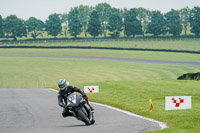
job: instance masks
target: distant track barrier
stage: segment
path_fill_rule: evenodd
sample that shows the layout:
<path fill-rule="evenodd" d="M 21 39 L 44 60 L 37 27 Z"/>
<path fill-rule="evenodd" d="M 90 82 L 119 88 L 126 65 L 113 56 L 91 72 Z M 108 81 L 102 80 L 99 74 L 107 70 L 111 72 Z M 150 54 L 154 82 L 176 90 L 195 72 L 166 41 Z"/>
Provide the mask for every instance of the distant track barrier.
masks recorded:
<path fill-rule="evenodd" d="M 176 41 L 193 40 L 200 40 L 200 38 L 127 38 L 111 39 L 83 39 L 85 38 L 81 39 L 59 39 L 58 37 L 58 40 L 43 39 L 35 40 L 26 40 L 10 41 L 1 41 L 2 44 L 25 44 L 42 43 L 58 43 L 75 42 L 97 42 L 114 41 L 122 42 L 131 41 L 135 42 L 150 41 Z"/>
<path fill-rule="evenodd" d="M 180 50 L 176 50 L 160 49 L 150 49 L 134 48 L 125 48 L 109 47 L 94 47 L 88 46 L 90 47 L 86 46 L 84 47 L 78 46 L 0 46 L 0 48 L 31 48 L 46 49 L 103 49 L 107 50 L 105 49 L 110 50 L 127 50 L 142 51 L 150 51 L 165 52 L 174 52 L 185 53 L 189 53 L 200 54 L 200 51 L 196 51 Z"/>

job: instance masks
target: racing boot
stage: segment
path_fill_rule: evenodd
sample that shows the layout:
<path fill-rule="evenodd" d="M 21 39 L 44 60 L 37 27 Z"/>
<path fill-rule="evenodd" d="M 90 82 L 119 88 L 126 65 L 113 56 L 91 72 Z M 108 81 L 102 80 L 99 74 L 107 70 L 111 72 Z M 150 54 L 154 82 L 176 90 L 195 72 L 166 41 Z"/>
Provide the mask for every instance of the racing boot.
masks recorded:
<path fill-rule="evenodd" d="M 69 112 L 68 116 L 74 117 L 74 114 L 70 112 Z"/>
<path fill-rule="evenodd" d="M 62 115 L 64 118 L 72 116 L 71 117 L 75 116 L 74 115 L 73 113 L 66 110 L 64 110 L 62 114 Z"/>

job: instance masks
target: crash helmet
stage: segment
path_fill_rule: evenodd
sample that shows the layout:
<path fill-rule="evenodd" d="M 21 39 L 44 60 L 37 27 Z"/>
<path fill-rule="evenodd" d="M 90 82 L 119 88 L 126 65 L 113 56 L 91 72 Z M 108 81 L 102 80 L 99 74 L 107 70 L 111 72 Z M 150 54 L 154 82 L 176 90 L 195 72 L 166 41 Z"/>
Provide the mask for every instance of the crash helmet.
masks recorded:
<path fill-rule="evenodd" d="M 68 82 L 66 80 L 62 79 L 61 78 L 58 82 L 58 86 L 62 92 L 63 91 L 68 87 Z"/>

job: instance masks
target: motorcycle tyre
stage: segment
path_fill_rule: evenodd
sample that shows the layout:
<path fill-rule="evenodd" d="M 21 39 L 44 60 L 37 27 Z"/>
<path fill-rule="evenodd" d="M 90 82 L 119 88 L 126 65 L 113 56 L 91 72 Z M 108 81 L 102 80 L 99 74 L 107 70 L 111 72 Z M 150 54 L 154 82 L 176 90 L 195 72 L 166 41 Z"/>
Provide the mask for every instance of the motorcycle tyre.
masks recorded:
<path fill-rule="evenodd" d="M 94 124 L 95 122 L 96 121 L 92 119 L 91 122 L 91 124 Z"/>
<path fill-rule="evenodd" d="M 79 109 L 77 112 L 82 121 L 87 125 L 90 125 L 91 124 L 90 121 L 83 112 L 82 109 Z"/>

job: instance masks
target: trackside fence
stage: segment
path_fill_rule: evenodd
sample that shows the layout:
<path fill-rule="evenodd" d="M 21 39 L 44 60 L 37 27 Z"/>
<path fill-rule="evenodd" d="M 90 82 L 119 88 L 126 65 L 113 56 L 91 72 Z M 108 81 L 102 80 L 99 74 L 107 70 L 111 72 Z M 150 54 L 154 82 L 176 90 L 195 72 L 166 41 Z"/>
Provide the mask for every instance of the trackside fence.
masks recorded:
<path fill-rule="evenodd" d="M 39 43 L 37 44 L 42 43 L 64 43 L 81 42 L 102 42 L 113 41 L 122 42 L 131 41 L 135 42 L 148 41 L 176 41 L 193 40 L 199 40 L 200 42 L 200 38 L 144 38 L 140 39 L 142 38 L 136 39 L 138 38 L 123 39 L 119 38 L 121 39 L 80 39 L 74 40 L 76 39 L 56 40 L 34 40 L 28 41 L 24 40 L 20 41 L 22 40 L 14 41 L 3 41 L 1 42 L 0 40 L 0 45 L 7 44 L 32 44 Z"/>

